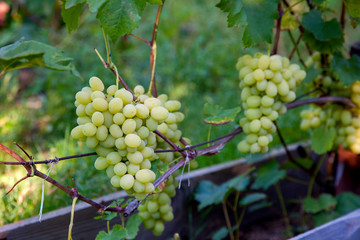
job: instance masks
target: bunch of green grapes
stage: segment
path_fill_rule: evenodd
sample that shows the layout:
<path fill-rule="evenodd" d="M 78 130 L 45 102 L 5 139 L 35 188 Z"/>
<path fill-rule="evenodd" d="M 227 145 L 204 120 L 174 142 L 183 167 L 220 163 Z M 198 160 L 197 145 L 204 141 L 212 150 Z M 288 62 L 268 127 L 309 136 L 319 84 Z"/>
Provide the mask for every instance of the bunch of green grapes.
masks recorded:
<path fill-rule="evenodd" d="M 75 139 L 80 139 L 84 141 L 89 148 L 95 148 L 96 152 L 99 156 L 95 162 L 95 168 L 99 170 L 105 170 L 110 180 L 111 184 L 115 187 L 120 187 L 140 200 L 144 199 L 147 193 L 152 193 L 155 189 L 152 183 L 155 179 L 155 174 L 151 169 L 151 162 L 158 158 L 154 151 L 157 146 L 157 140 L 156 135 L 152 132 L 162 125 L 175 125 L 184 119 L 183 113 L 175 112 L 180 109 L 181 105 L 178 101 L 168 101 L 166 95 L 158 98 L 150 97 L 144 94 L 145 91 L 143 87 L 139 85 L 134 88 L 135 100 L 132 93 L 123 88 L 118 90 L 114 84 L 107 88 L 106 93 L 103 92 L 105 88 L 103 83 L 98 77 L 92 77 L 89 81 L 90 87 L 85 87 L 75 95 L 75 99 L 76 113 L 78 117 L 77 121 L 78 125 L 71 132 L 71 136 Z M 181 137 L 181 132 L 176 132 L 176 139 Z M 171 127 L 176 131 L 178 127 Z"/>
<path fill-rule="evenodd" d="M 288 58 L 277 55 L 270 56 L 260 53 L 256 53 L 254 57 L 247 55 L 242 56 L 238 61 L 236 67 L 239 72 L 242 105 L 244 109 L 245 117 L 240 119 L 240 125 L 243 129 L 244 133 L 247 134 L 246 139 L 242 140 L 237 146 L 239 151 L 245 153 L 264 153 L 268 151 L 268 145 L 273 139 L 272 135 L 276 130 L 275 124 L 272 122 L 276 121 L 279 115 L 286 113 L 287 110 L 284 104 L 288 102 L 294 101 L 296 97 L 295 90 L 298 85 L 306 77 L 306 72 L 300 69 L 299 65 L 295 64 L 291 64 Z"/>
<path fill-rule="evenodd" d="M 167 222 L 172 221 L 174 217 L 173 210 L 171 203 L 171 198 L 175 197 L 176 191 L 176 187 L 178 186 L 178 182 L 172 174 L 168 179 L 161 193 L 157 193 L 153 194 L 146 199 L 138 208 L 140 216 L 144 223 L 145 228 L 152 231 L 155 236 L 160 236 L 164 230 L 164 223 Z"/>
<path fill-rule="evenodd" d="M 360 107 L 360 81 L 356 81 L 351 87 L 351 100 L 356 104 L 359 109 Z"/>
<path fill-rule="evenodd" d="M 339 105 L 330 103 L 322 107 L 314 105 L 307 109 L 302 111 L 300 115 L 302 119 L 300 127 L 302 130 L 313 129 L 323 125 L 327 127 L 332 127 L 335 129 L 336 133 L 334 145 L 334 149 L 341 145 L 346 149 L 349 149 L 355 153 L 360 154 L 360 115 L 356 112 L 351 112 L 350 110 L 346 109 Z"/>

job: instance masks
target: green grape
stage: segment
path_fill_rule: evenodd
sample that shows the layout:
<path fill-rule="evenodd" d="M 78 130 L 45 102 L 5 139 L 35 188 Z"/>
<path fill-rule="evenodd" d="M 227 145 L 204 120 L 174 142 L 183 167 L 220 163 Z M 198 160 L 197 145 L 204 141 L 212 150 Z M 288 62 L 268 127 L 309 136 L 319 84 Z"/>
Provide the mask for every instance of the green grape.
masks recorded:
<path fill-rule="evenodd" d="M 118 152 L 111 152 L 107 154 L 106 159 L 108 164 L 114 165 L 120 162 L 122 158 L 121 157 Z"/>
<path fill-rule="evenodd" d="M 113 170 L 115 174 L 121 177 L 122 176 L 126 174 L 127 170 L 127 166 L 124 164 L 126 163 L 121 162 L 117 163 L 115 166 L 114 164 Z"/>
<path fill-rule="evenodd" d="M 139 95 L 141 95 L 145 93 L 145 90 L 143 86 L 139 85 L 138 85 L 136 86 L 135 86 L 134 90 L 134 94 L 138 96 Z"/>
<path fill-rule="evenodd" d="M 76 115 L 80 117 L 85 117 L 86 115 L 85 109 L 86 105 L 80 104 L 79 104 L 76 109 Z"/>
<path fill-rule="evenodd" d="M 109 165 L 106 158 L 99 156 L 101 157 L 98 157 L 95 161 L 94 165 L 97 170 L 102 170 L 106 169 Z"/>
<path fill-rule="evenodd" d="M 116 139 L 117 139 L 123 136 L 123 133 L 119 125 L 115 124 L 112 124 L 109 129 L 110 134 Z"/>
<path fill-rule="evenodd" d="M 93 91 L 101 91 L 101 93 L 104 89 L 104 85 L 102 81 L 97 77 L 94 76 L 90 78 L 89 83 L 90 86 Z"/>
<path fill-rule="evenodd" d="M 143 193 L 145 190 L 145 186 L 144 184 L 139 182 L 139 181 L 136 180 L 135 179 L 133 188 L 136 193 Z M 149 215 L 150 217 L 150 214 Z"/>
<path fill-rule="evenodd" d="M 155 186 L 151 183 L 145 183 L 145 190 L 143 190 L 147 193 L 153 193 L 155 190 Z"/>
<path fill-rule="evenodd" d="M 130 147 L 135 148 L 139 147 L 141 143 L 141 138 L 138 136 L 134 134 L 128 134 L 125 138 L 125 144 Z"/>
<path fill-rule="evenodd" d="M 121 185 L 121 177 L 117 176 L 119 175 L 115 175 L 111 177 L 110 182 L 114 187 L 120 187 Z"/>
<path fill-rule="evenodd" d="M 250 131 L 254 133 L 255 133 L 259 132 L 261 127 L 261 123 L 260 120 L 256 119 L 252 121 L 251 120 L 249 127 Z"/>
<path fill-rule="evenodd" d="M 145 139 L 149 136 L 150 132 L 148 128 L 144 126 L 140 127 L 137 131 L 137 135 L 142 139 Z"/>
<path fill-rule="evenodd" d="M 162 105 L 161 100 L 160 100 L 156 98 L 149 98 L 144 101 L 144 105 L 150 110 L 151 110 L 155 107 L 158 107 Z"/>
<path fill-rule="evenodd" d="M 107 110 L 108 108 L 108 103 L 105 99 L 101 98 L 97 98 L 95 99 L 94 99 L 92 103 L 93 103 L 93 107 L 96 111 L 100 111 L 103 112 Z"/>
<path fill-rule="evenodd" d="M 269 140 L 267 136 L 260 136 L 258 139 L 258 143 L 260 147 L 265 147 L 269 144 Z"/>
<path fill-rule="evenodd" d="M 107 90 L 107 95 L 109 96 L 113 96 L 117 90 L 117 86 L 116 85 L 112 85 L 108 87 Z"/>
<path fill-rule="evenodd" d="M 127 90 L 123 88 L 121 89 L 120 89 L 115 92 L 115 96 L 116 98 L 120 98 L 122 101 L 124 106 L 128 104 L 132 103 L 133 99 L 133 97 L 131 93 L 132 92 L 127 91 Z"/>
<path fill-rule="evenodd" d="M 155 180 L 155 175 L 151 170 L 147 169 L 143 169 L 139 170 L 136 174 L 135 177 L 138 181 L 142 183 L 146 183 L 151 182 Z"/>
<path fill-rule="evenodd" d="M 122 125 L 126 118 L 125 117 L 122 113 L 117 113 L 113 115 L 113 122 L 118 125 Z"/>
<path fill-rule="evenodd" d="M 286 96 L 289 92 L 290 91 L 288 83 L 284 80 L 277 86 L 277 87 L 279 95 L 284 96 Z"/>
<path fill-rule="evenodd" d="M 149 159 L 144 159 L 140 164 L 140 168 L 143 169 L 150 169 L 151 167 L 151 163 Z"/>
<path fill-rule="evenodd" d="M 99 144 L 96 148 L 96 153 L 101 156 L 104 157 L 105 157 L 111 152 L 113 152 L 113 150 L 108 148 L 106 148 L 102 146 L 99 146 Z"/>
<path fill-rule="evenodd" d="M 146 122 L 146 126 L 150 131 L 154 131 L 156 130 L 158 126 L 158 122 L 154 119 L 151 117 L 147 119 Z"/>
<path fill-rule="evenodd" d="M 114 169 L 114 165 L 109 165 L 106 170 L 106 173 L 109 178 L 110 178 L 115 175 Z"/>
<path fill-rule="evenodd" d="M 77 126 L 73 128 L 71 132 L 71 137 L 75 139 L 80 139 L 84 137 L 85 135 L 83 134 L 82 127 L 84 126 Z"/>
<path fill-rule="evenodd" d="M 259 105 L 260 107 L 261 97 L 259 96 L 251 96 L 247 98 L 246 102 L 250 108 L 257 108 Z"/>
<path fill-rule="evenodd" d="M 150 112 L 148 108 L 143 104 L 137 104 L 136 107 L 136 116 L 141 119 L 145 119 L 148 118 Z"/>
<path fill-rule="evenodd" d="M 271 107 L 274 103 L 274 98 L 267 96 L 269 95 L 264 95 L 261 99 L 261 105 L 265 107 Z"/>
<path fill-rule="evenodd" d="M 352 115 L 350 111 L 345 110 L 341 112 L 341 120 L 342 124 L 347 125 L 351 123 L 352 119 Z"/>
<path fill-rule="evenodd" d="M 127 156 L 127 158 L 131 163 L 136 164 L 140 164 L 143 160 L 143 155 L 138 151 L 137 151 L 133 153 L 128 153 Z"/>
<path fill-rule="evenodd" d="M 173 113 L 169 113 L 168 117 L 165 119 L 165 123 L 170 124 L 176 124 L 177 120 L 176 115 Z"/>
<path fill-rule="evenodd" d="M 179 110 L 181 107 L 181 103 L 179 101 L 175 100 L 168 100 L 170 101 L 166 101 L 164 105 L 166 109 L 170 112 L 174 112 Z"/>
<path fill-rule="evenodd" d="M 256 81 L 254 77 L 252 72 L 248 74 L 244 77 L 244 80 L 243 80 L 245 84 L 249 86 L 253 85 Z"/>
<path fill-rule="evenodd" d="M 104 124 L 108 129 L 113 123 L 113 113 L 112 115 L 109 111 L 105 111 L 104 113 L 103 111 L 104 119 Z"/>
<path fill-rule="evenodd" d="M 79 103 L 85 105 L 86 105 L 91 102 L 91 98 L 89 93 L 81 91 L 79 92 L 77 92 L 75 96 L 75 97 L 78 102 Z"/>
<path fill-rule="evenodd" d="M 86 142 L 87 147 L 91 148 L 95 148 L 98 144 L 98 139 L 95 137 L 87 137 Z"/>
<path fill-rule="evenodd" d="M 111 148 L 115 146 L 115 140 L 116 140 L 113 136 L 109 135 L 108 135 L 106 139 L 100 143 L 100 145 L 107 148 Z"/>
<path fill-rule="evenodd" d="M 95 135 L 97 131 L 97 127 L 92 123 L 87 123 L 83 125 L 82 126 L 82 131 L 83 135 L 88 137 L 93 136 Z"/>
<path fill-rule="evenodd" d="M 154 120 L 158 121 L 162 121 L 166 119 L 167 118 L 169 113 L 167 109 L 163 107 L 159 106 L 158 106 L 151 108 L 151 116 Z"/>
<path fill-rule="evenodd" d="M 265 76 L 264 72 L 260 69 L 256 69 L 253 73 L 253 76 L 255 80 L 259 82 L 259 81 L 263 81 L 265 77 Z"/>
<path fill-rule="evenodd" d="M 127 104 L 129 105 L 125 105 L 123 109 L 123 115 L 127 118 L 132 118 L 136 115 L 137 111 L 135 106 L 132 104 Z"/>
<path fill-rule="evenodd" d="M 124 134 L 130 134 L 135 132 L 136 128 L 136 121 L 133 119 L 129 119 L 125 120 L 122 126 L 122 130 Z"/>
<path fill-rule="evenodd" d="M 147 209 L 150 213 L 154 213 L 158 211 L 159 209 L 159 204 L 155 201 L 148 201 L 147 205 Z"/>
<path fill-rule="evenodd" d="M 100 112 L 94 112 L 91 118 L 92 123 L 96 126 L 98 127 L 102 125 L 103 125 L 104 121 L 104 115 Z"/>
<path fill-rule="evenodd" d="M 132 188 L 134 184 L 135 180 L 133 176 L 129 174 L 125 174 L 127 175 L 122 176 L 120 180 L 120 184 L 121 188 L 125 189 L 123 190 L 128 190 Z"/>
<path fill-rule="evenodd" d="M 96 111 L 93 106 L 93 103 L 88 103 L 90 104 L 87 104 L 85 108 L 85 112 L 88 116 L 92 116 L 92 114 Z"/>
<path fill-rule="evenodd" d="M 265 91 L 266 93 L 269 97 L 275 97 L 277 95 L 278 91 L 277 92 L 277 87 L 274 83 L 270 82 L 268 82 L 267 86 Z"/>
<path fill-rule="evenodd" d="M 253 120 L 258 119 L 260 118 L 262 114 L 260 110 L 261 109 L 249 109 L 245 111 L 245 115 L 249 120 Z"/>
<path fill-rule="evenodd" d="M 123 107 L 123 103 L 121 99 L 119 98 L 113 98 L 109 103 L 108 108 L 109 106 L 109 112 L 113 114 L 119 113 L 120 111 Z"/>
<path fill-rule="evenodd" d="M 140 166 L 137 164 L 129 163 L 131 164 L 127 165 L 127 170 L 128 174 L 132 175 L 133 176 L 140 170 Z"/>
<path fill-rule="evenodd" d="M 101 98 L 105 99 L 105 94 L 103 92 L 99 91 L 95 91 L 91 93 L 91 100 L 93 100 L 97 98 Z"/>
<path fill-rule="evenodd" d="M 108 130 L 106 126 L 102 125 L 103 126 L 99 126 L 97 129 L 96 134 L 96 138 L 100 141 L 105 141 L 108 135 Z"/>

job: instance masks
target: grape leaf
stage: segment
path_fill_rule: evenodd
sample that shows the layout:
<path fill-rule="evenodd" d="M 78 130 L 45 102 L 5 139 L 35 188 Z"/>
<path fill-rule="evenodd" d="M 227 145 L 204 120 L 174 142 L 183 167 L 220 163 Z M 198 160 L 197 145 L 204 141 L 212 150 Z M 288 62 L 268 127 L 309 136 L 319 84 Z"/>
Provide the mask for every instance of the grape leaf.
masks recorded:
<path fill-rule="evenodd" d="M 344 41 L 343 34 L 340 24 L 335 18 L 329 21 L 325 21 L 322 19 L 321 12 L 317 10 L 312 10 L 303 15 L 302 25 L 306 30 L 303 36 L 303 40 L 308 43 L 311 49 L 324 53 L 328 53 L 333 52 L 341 48 Z"/>
<path fill-rule="evenodd" d="M 340 23 L 335 19 L 335 18 L 329 21 L 324 21 L 321 16 L 321 12 L 317 10 L 312 10 L 305 14 L 304 15 L 302 21 L 302 26 L 307 30 L 312 33 L 317 40 L 322 41 L 328 41 L 334 39 L 336 39 L 342 37 L 342 32 Z"/>
<path fill-rule="evenodd" d="M 360 16 L 360 1 L 356 0 L 345 0 L 344 2 L 348 13 L 351 17 L 355 18 L 359 18 Z"/>
<path fill-rule="evenodd" d="M 114 41 L 120 37 L 130 33 L 134 28 L 138 27 L 141 17 L 141 15 L 146 5 L 146 0 L 110 0 L 105 3 L 98 9 L 97 18 L 100 22 L 105 31 L 113 41 Z"/>
<path fill-rule="evenodd" d="M 228 123 L 235 120 L 235 119 L 237 115 L 241 110 L 240 106 L 235 108 L 229 109 L 225 109 L 221 106 L 212 104 L 206 103 L 203 110 L 204 114 L 209 115 L 211 115 L 210 116 L 204 119 L 204 122 L 208 124 L 216 125 L 220 125 Z"/>
<path fill-rule="evenodd" d="M 87 0 L 89 6 L 90 12 L 95 13 L 99 10 L 98 9 L 108 0 Z"/>
<path fill-rule="evenodd" d="M 296 16 L 292 14 L 291 13 L 290 11 L 286 11 L 282 16 L 281 23 L 281 30 L 294 30 L 298 28 L 300 24 L 296 21 Z"/>
<path fill-rule="evenodd" d="M 111 240 L 115 239 L 119 240 L 126 239 L 127 237 L 127 230 L 120 225 L 117 224 L 113 226 L 113 227 L 109 233 L 107 233 L 103 231 L 99 232 L 100 233 L 96 236 L 96 240 Z"/>
<path fill-rule="evenodd" d="M 306 69 L 306 76 L 303 82 L 306 83 L 310 83 L 315 80 L 316 77 L 321 73 L 322 69 L 316 68 L 313 66 L 311 66 Z"/>
<path fill-rule="evenodd" d="M 355 81 L 360 80 L 359 72 L 360 66 L 360 57 L 355 55 L 354 55 L 349 59 L 344 59 L 341 55 L 340 53 L 333 53 L 333 58 L 331 62 L 331 69 L 337 79 L 344 83 L 345 86 L 351 86 Z"/>
<path fill-rule="evenodd" d="M 161 5 L 163 4 L 163 1 L 161 0 L 147 0 L 150 4 Z"/>
<path fill-rule="evenodd" d="M 306 197 L 304 200 L 303 205 L 304 211 L 311 213 L 317 213 L 321 211 L 329 211 L 333 210 L 336 206 L 337 205 L 337 201 L 336 198 L 329 194 L 323 193 L 325 194 L 321 194 L 318 199 L 315 199 L 311 197 Z"/>
<path fill-rule="evenodd" d="M 258 168 L 257 173 L 256 179 L 252 187 L 254 189 L 259 189 L 261 188 L 265 190 L 269 188 L 271 185 L 276 183 L 281 179 L 283 179 L 286 175 L 286 171 L 284 170 L 280 170 L 279 167 L 279 163 L 276 161 L 271 161 L 264 164 L 260 167 Z"/>
<path fill-rule="evenodd" d="M 247 187 L 250 181 L 249 177 L 245 176 L 249 173 L 245 173 L 234 178 L 233 178 L 219 186 L 209 181 L 205 180 L 201 181 L 198 185 L 195 190 L 195 199 L 200 203 L 198 207 L 199 210 L 211 205 L 216 204 L 220 204 L 229 194 L 235 190 L 240 191 L 244 191 Z"/>
<path fill-rule="evenodd" d="M 61 13 L 63 20 L 65 23 L 69 33 L 70 33 L 74 30 L 76 30 L 78 26 L 78 22 L 84 6 L 85 5 L 85 1 L 77 1 L 80 3 L 75 4 L 76 1 L 71 1 L 71 4 L 68 5 L 68 1 L 64 2 L 63 1 Z"/>
<path fill-rule="evenodd" d="M 139 214 L 134 214 L 127 220 L 126 224 L 127 236 L 128 234 L 127 239 L 135 239 L 138 233 L 140 224 L 142 223 L 142 221 Z"/>
<path fill-rule="evenodd" d="M 9 71 L 21 68 L 41 66 L 51 69 L 56 70 L 63 71 L 68 70 L 72 72 L 73 74 L 78 75 L 78 73 L 70 62 L 71 58 L 64 57 L 62 52 L 51 46 L 40 42 L 34 41 L 24 41 L 22 39 L 14 43 L 0 48 L 0 69 L 5 71 Z"/>
<path fill-rule="evenodd" d="M 240 200 L 240 205 L 243 206 L 247 206 L 256 202 L 262 200 L 266 198 L 266 194 L 262 193 L 252 193 L 248 195 L 247 195 Z"/>
<path fill-rule="evenodd" d="M 333 127 L 328 129 L 324 126 L 320 126 L 313 131 L 313 134 L 311 138 L 311 147 L 317 154 L 321 154 L 325 153 L 330 150 L 331 150 L 336 135 L 336 131 Z"/>
<path fill-rule="evenodd" d="M 272 39 L 273 30 L 274 24 L 274 20 L 278 18 L 278 14 L 277 5 L 279 2 L 279 0 L 221 0 L 216 6 L 228 14 L 228 26 L 231 27 L 235 26 L 240 27 L 245 29 L 244 34 L 242 39 L 245 46 L 252 46 L 263 41 L 271 43 Z"/>

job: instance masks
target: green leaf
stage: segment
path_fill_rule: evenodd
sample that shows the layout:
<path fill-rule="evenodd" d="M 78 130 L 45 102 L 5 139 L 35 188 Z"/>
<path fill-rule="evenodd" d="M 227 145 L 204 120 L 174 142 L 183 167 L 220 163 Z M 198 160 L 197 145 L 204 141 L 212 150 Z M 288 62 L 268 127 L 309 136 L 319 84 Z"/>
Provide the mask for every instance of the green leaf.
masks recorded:
<path fill-rule="evenodd" d="M 304 15 L 302 21 L 302 26 L 307 30 L 313 34 L 317 40 L 324 41 L 328 41 L 334 39 L 341 38 L 343 33 L 342 32 L 340 23 L 335 19 L 335 18 L 329 21 L 324 21 L 321 16 L 321 12 L 317 10 L 312 10 L 305 14 Z"/>
<path fill-rule="evenodd" d="M 360 80 L 359 70 L 360 68 L 360 57 L 355 55 L 354 55 L 349 59 L 344 59 L 341 55 L 340 53 L 333 53 L 333 58 L 331 62 L 331 69 L 337 79 L 344 83 L 345 86 L 351 86 L 355 81 Z"/>
<path fill-rule="evenodd" d="M 104 231 L 99 232 L 99 233 L 96 238 L 96 240 L 111 240 L 115 239 L 119 240 L 126 239 L 127 237 L 127 230 L 120 225 L 117 224 L 113 226 L 113 227 L 109 233 L 105 233 Z"/>
<path fill-rule="evenodd" d="M 254 212 L 254 211 L 264 208 L 269 207 L 273 204 L 272 203 L 265 200 L 263 201 L 262 201 L 258 203 L 252 205 L 248 207 L 248 211 L 250 212 Z"/>
<path fill-rule="evenodd" d="M 254 203 L 264 199 L 266 198 L 266 194 L 262 193 L 251 193 L 253 194 L 249 194 L 244 197 L 240 200 L 240 205 L 243 206 L 247 206 Z"/>
<path fill-rule="evenodd" d="M 133 214 L 128 220 L 126 223 L 127 235 L 128 233 L 127 239 L 135 239 L 139 231 L 139 227 L 142 222 L 141 218 L 140 218 L 139 214 Z"/>
<path fill-rule="evenodd" d="M 272 39 L 273 30 L 274 24 L 274 20 L 278 18 L 278 14 L 277 5 L 279 2 L 279 0 L 221 0 L 216 6 L 223 11 L 228 13 L 228 26 L 231 27 L 235 26 L 240 27 L 245 29 L 243 37 L 243 42 L 245 46 L 252 46 L 263 41 L 271 43 Z"/>
<path fill-rule="evenodd" d="M 318 154 L 322 154 L 332 149 L 336 134 L 336 132 L 335 128 L 331 127 L 332 128 L 326 128 L 326 126 L 320 126 L 313 131 L 313 134 L 311 138 L 311 148 Z"/>
<path fill-rule="evenodd" d="M 274 161 L 267 162 L 262 165 L 262 166 L 258 168 L 257 173 L 256 179 L 252 187 L 252 188 L 256 189 L 260 189 L 261 188 L 265 190 L 269 188 L 272 185 L 276 183 L 281 179 L 285 178 L 286 174 L 286 170 L 280 170 L 279 168 L 279 164 L 278 162 L 274 160 Z"/>
<path fill-rule="evenodd" d="M 200 182 L 196 188 L 194 194 L 195 192 L 195 198 L 200 204 L 198 207 L 199 211 L 205 207 L 215 204 L 219 204 L 224 201 L 224 200 L 229 194 L 235 190 L 240 191 L 244 191 L 248 185 L 250 180 L 246 175 L 246 173 L 233 178 L 219 186 L 212 183 L 212 182 L 205 180 Z"/>
<path fill-rule="evenodd" d="M 220 240 L 225 238 L 229 233 L 228 229 L 225 227 L 223 227 L 221 228 L 213 234 L 212 239 L 213 240 Z"/>
<path fill-rule="evenodd" d="M 212 104 L 206 103 L 203 110 L 204 114 L 208 115 L 212 115 L 211 116 L 204 119 L 204 122 L 208 124 L 219 125 L 225 124 L 235 120 L 235 119 L 237 115 L 241 110 L 240 106 L 235 108 L 229 109 L 224 109 L 221 106 Z"/>
<path fill-rule="evenodd" d="M 336 197 L 338 203 L 336 209 L 334 210 L 340 214 L 340 215 L 344 215 L 359 208 L 360 208 L 360 196 L 356 194 L 350 192 L 346 192 L 338 195 Z"/>
<path fill-rule="evenodd" d="M 118 38 L 127 34 L 131 33 L 134 28 L 138 27 L 141 17 L 141 15 L 146 5 L 146 0 L 110 0 L 105 3 L 98 9 L 97 18 L 100 22 L 105 31 L 113 41 L 117 40 Z"/>
<path fill-rule="evenodd" d="M 322 69 L 316 68 L 312 65 L 306 69 L 306 76 L 303 82 L 306 83 L 310 83 L 314 81 L 316 77 L 318 77 L 321 72 L 322 72 Z"/>
<path fill-rule="evenodd" d="M 298 28 L 300 24 L 297 22 L 296 17 L 295 15 L 291 14 L 291 13 L 288 9 L 283 15 L 281 21 L 281 30 L 294 30 Z"/>
<path fill-rule="evenodd" d="M 97 13 L 99 8 L 108 0 L 87 0 L 87 1 L 89 5 L 90 12 L 95 13 Z"/>
<path fill-rule="evenodd" d="M 68 8 L 68 1 L 66 1 L 66 2 L 62 4 L 62 9 L 61 13 L 63 20 L 65 23 L 69 33 L 70 33 L 78 28 L 78 22 L 84 6 L 85 5 L 85 1 L 70 1 L 72 2 L 69 6 Z M 75 2 L 80 2 L 76 4 L 75 3 Z"/>
<path fill-rule="evenodd" d="M 335 219 L 341 216 L 336 212 L 320 212 L 316 214 L 313 214 L 314 224 L 315 227 L 317 227 Z"/>
<path fill-rule="evenodd" d="M 306 30 L 303 35 L 303 40 L 309 44 L 310 48 L 323 53 L 330 53 L 337 50 L 341 48 L 344 41 L 343 34 L 340 24 L 335 18 L 329 21 L 325 21 L 322 19 L 321 12 L 317 10 L 312 10 L 303 15 L 302 25 Z"/>
<path fill-rule="evenodd" d="M 147 0 L 150 4 L 161 5 L 163 4 L 163 1 L 161 0 Z"/>
<path fill-rule="evenodd" d="M 68 9 L 82 3 L 86 2 L 86 0 L 66 0 L 62 2 L 65 2 L 65 9 Z"/>
<path fill-rule="evenodd" d="M 317 213 L 322 211 L 326 211 L 328 212 L 333 210 L 337 204 L 337 202 L 336 198 L 329 194 L 321 194 L 318 199 L 315 199 L 311 197 L 306 197 L 304 200 L 303 205 L 304 211 L 311 213 Z"/>
<path fill-rule="evenodd" d="M 35 41 L 26 41 L 20 40 L 12 44 L 0 48 L 0 69 L 7 71 L 23 68 L 41 66 L 51 69 L 56 70 L 63 71 L 67 70 L 71 71 L 75 74 L 77 73 L 73 65 L 69 63 L 72 59 L 63 56 L 62 52 L 58 51 L 55 47 L 39 42 Z"/>
<path fill-rule="evenodd" d="M 220 187 L 207 180 L 204 180 L 200 182 L 199 183 L 195 190 L 195 194 L 194 196 L 197 201 L 200 202 L 198 209 L 200 210 L 206 207 L 214 204 L 218 204 L 222 202 L 224 198 L 226 191 L 226 189 L 220 189 Z"/>
<path fill-rule="evenodd" d="M 351 17 L 355 18 L 359 18 L 360 16 L 360 1 L 356 0 L 345 0 L 344 2 L 348 13 Z"/>

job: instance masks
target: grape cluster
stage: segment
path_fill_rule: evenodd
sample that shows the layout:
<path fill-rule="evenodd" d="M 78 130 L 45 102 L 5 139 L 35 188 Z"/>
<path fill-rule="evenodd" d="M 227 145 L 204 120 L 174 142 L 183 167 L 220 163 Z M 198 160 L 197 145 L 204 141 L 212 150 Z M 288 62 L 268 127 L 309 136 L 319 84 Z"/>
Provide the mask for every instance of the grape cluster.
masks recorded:
<path fill-rule="evenodd" d="M 312 106 L 308 109 L 304 110 L 299 114 L 302 119 L 300 127 L 302 130 L 313 129 L 319 127 L 320 125 L 324 125 L 327 127 L 333 127 L 336 131 L 336 135 L 334 143 L 334 149 L 341 145 L 346 149 L 349 149 L 355 153 L 360 154 L 360 115 L 354 113 L 347 109 L 345 109 L 341 106 L 336 104 L 330 104 L 330 103 L 322 107 L 315 105 Z"/>
<path fill-rule="evenodd" d="M 105 170 L 110 180 L 111 184 L 115 187 L 120 187 L 138 199 L 143 200 L 147 193 L 152 193 L 155 189 L 152 183 L 155 179 L 155 174 L 151 169 L 151 162 L 159 157 L 153 152 L 156 149 L 158 140 L 153 131 L 158 130 L 163 133 L 175 142 L 178 142 L 181 136 L 181 131 L 177 129 L 177 123 L 181 122 L 184 118 L 183 114 L 177 111 L 181 106 L 180 102 L 172 100 L 168 100 L 166 95 L 161 95 L 157 98 L 147 96 L 143 87 L 139 85 L 134 88 L 134 95 L 129 91 L 123 88 L 119 89 L 114 85 L 109 86 L 104 94 L 104 83 L 98 77 L 92 77 L 89 81 L 90 87 L 85 87 L 77 93 L 75 102 L 78 126 L 72 129 L 71 136 L 75 139 L 80 139 L 84 141 L 89 148 L 95 148 L 96 152 L 99 156 L 95 162 L 95 168 L 99 170 Z"/>
<path fill-rule="evenodd" d="M 352 85 L 351 90 L 351 100 L 356 104 L 359 109 L 360 107 L 360 81 L 357 81 Z"/>
<path fill-rule="evenodd" d="M 286 113 L 285 103 L 295 100 L 296 96 L 295 92 L 296 86 L 306 77 L 306 72 L 300 69 L 299 65 L 295 64 L 291 64 L 288 58 L 277 55 L 270 56 L 260 53 L 256 53 L 254 57 L 247 55 L 240 57 L 236 65 L 236 67 L 239 72 L 242 105 L 244 109 L 245 116 L 240 119 L 240 125 L 243 129 L 244 133 L 247 134 L 246 139 L 242 140 L 237 146 L 239 151 L 245 153 L 264 153 L 268 151 L 268 145 L 272 140 L 272 134 L 277 130 L 273 122 L 277 119 L 279 115 Z"/>
<path fill-rule="evenodd" d="M 157 194 L 153 194 L 146 199 L 138 208 L 140 217 L 143 220 L 145 228 L 152 231 L 155 236 L 160 236 L 164 230 L 164 223 L 173 220 L 174 216 L 173 211 L 171 204 L 171 198 L 175 197 L 176 191 L 176 187 L 178 186 L 178 182 L 172 174 L 168 179 L 165 186 L 162 191 L 162 192 Z"/>

